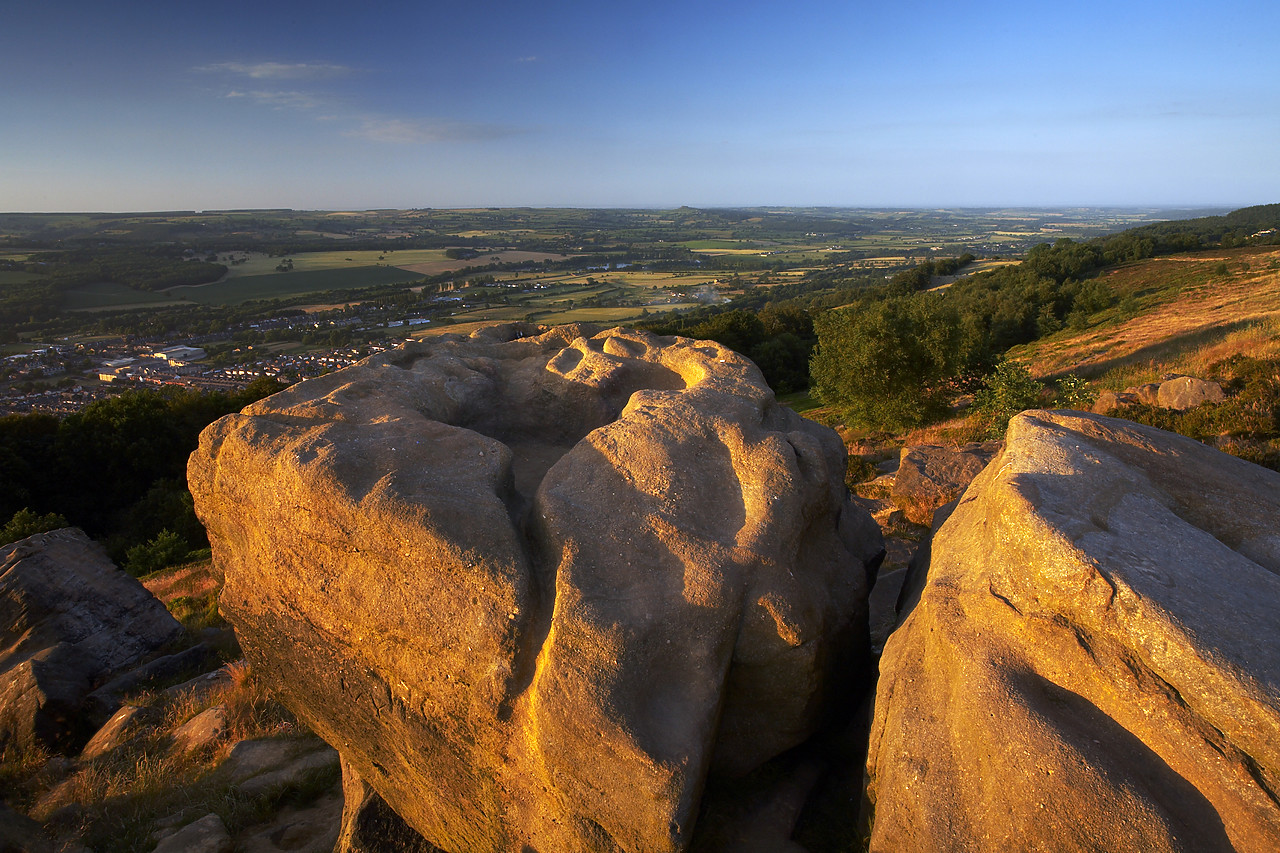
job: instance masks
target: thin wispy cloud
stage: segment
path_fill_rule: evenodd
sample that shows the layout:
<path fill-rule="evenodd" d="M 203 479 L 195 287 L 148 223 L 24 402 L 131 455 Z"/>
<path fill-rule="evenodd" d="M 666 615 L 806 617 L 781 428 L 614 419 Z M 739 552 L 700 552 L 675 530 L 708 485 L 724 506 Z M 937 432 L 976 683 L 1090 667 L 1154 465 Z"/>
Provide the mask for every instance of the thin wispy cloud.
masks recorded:
<path fill-rule="evenodd" d="M 389 118 L 364 118 L 358 126 L 348 131 L 343 135 L 379 142 L 397 144 L 425 144 L 445 142 L 492 140 L 516 135 L 518 131 L 514 128 L 492 124 Z"/>
<path fill-rule="evenodd" d="M 244 98 L 259 104 L 279 109 L 312 110 L 325 105 L 325 99 L 317 95 L 295 91 L 265 91 L 259 90 L 249 91 L 231 90 L 224 97 L 231 99 Z"/>
<path fill-rule="evenodd" d="M 356 69 L 335 63 L 319 62 L 290 63 L 272 62 L 248 63 L 227 61 L 197 67 L 195 70 L 202 72 L 232 74 L 260 80 L 314 80 L 335 78 L 356 73 Z"/>
<path fill-rule="evenodd" d="M 329 62 L 288 63 L 278 62 L 249 63 L 228 61 L 201 66 L 194 70 L 240 79 L 225 80 L 229 87 L 221 97 L 264 108 L 310 113 L 315 121 L 326 123 L 346 137 L 393 145 L 423 145 L 437 143 L 492 140 L 512 136 L 519 130 L 498 124 L 458 121 L 410 116 L 378 115 L 352 109 L 346 100 L 327 91 L 321 80 L 355 74 L 357 69 Z M 258 88 L 247 84 L 251 81 L 291 81 L 295 86 L 288 88 Z M 519 57 L 516 62 L 532 62 L 538 60 L 536 56 Z"/>

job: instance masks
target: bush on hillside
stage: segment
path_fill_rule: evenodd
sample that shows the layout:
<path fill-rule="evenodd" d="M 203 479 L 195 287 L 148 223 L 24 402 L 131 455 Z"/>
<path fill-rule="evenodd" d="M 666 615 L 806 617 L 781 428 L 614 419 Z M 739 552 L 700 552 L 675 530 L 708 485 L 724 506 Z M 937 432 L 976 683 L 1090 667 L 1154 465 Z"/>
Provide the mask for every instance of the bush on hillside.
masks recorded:
<path fill-rule="evenodd" d="M 67 520 L 58 513 L 48 513 L 44 515 L 39 515 L 28 508 L 23 508 L 15 513 L 0 531 L 0 547 L 36 534 L 63 528 L 69 526 Z"/>
<path fill-rule="evenodd" d="M 1038 406 L 1043 386 L 1034 379 L 1026 366 L 1016 361 L 1003 361 L 997 366 L 995 371 L 984 379 L 984 387 L 975 394 L 973 409 L 985 423 L 988 436 L 992 438 L 1003 438 L 1010 419 L 1020 412 Z"/>
<path fill-rule="evenodd" d="M 190 555 L 191 549 L 185 539 L 179 534 L 169 530 L 163 530 L 153 539 L 145 543 L 136 545 L 128 549 L 123 567 L 132 576 L 139 577 L 182 562 Z"/>

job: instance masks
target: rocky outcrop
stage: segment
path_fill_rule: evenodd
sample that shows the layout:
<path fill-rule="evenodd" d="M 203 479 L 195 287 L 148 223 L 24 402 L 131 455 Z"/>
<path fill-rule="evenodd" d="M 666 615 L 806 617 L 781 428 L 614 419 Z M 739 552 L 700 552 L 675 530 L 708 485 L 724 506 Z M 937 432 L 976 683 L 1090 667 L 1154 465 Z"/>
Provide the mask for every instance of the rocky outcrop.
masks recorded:
<path fill-rule="evenodd" d="M 189 481 L 227 582 L 220 601 L 254 668 L 280 684 L 284 701 L 338 750 L 362 780 L 427 840 L 449 851 L 591 850 L 674 851 L 686 848 L 708 773 L 742 774 L 801 742 L 821 723 L 831 700 L 848 689 L 866 645 L 866 591 L 882 547 L 873 519 L 850 504 L 843 483 L 845 452 L 836 434 L 778 406 L 754 365 L 717 344 L 624 331 L 503 327 L 413 344 L 282 392 L 208 428 L 189 466 Z"/>
<path fill-rule="evenodd" d="M 1280 582 L 1280 475 L 1172 434 L 1123 421 L 1068 412 L 1027 412 L 1011 421 L 1005 448 L 973 483 L 934 536 L 923 589 L 908 582 L 905 619 L 884 647 L 868 761 L 869 799 L 875 809 L 871 850 L 1280 850 Z"/>
<path fill-rule="evenodd" d="M 95 682 L 122 670 L 179 636 L 182 627 L 140 583 L 116 567 L 102 550 L 78 529 L 68 528 L 30 537 L 0 549 L 0 747 L 12 741 L 25 748 L 38 742 L 50 746 L 66 741 L 77 727 L 81 704 Z"/>
<path fill-rule="evenodd" d="M 1127 390 L 1118 392 L 1103 389 L 1098 395 L 1092 408 L 1093 412 L 1097 414 L 1107 414 L 1122 406 L 1130 405 L 1141 402 L 1135 392 Z"/>
<path fill-rule="evenodd" d="M 914 445 L 903 447 L 891 490 L 892 500 L 901 508 L 908 519 L 917 524 L 928 524 L 935 510 L 958 497 L 1001 447 L 999 441 L 977 443 L 973 442 L 957 447 L 949 447 L 934 445 Z"/>
<path fill-rule="evenodd" d="M 1193 408 L 1207 402 L 1220 402 L 1226 399 L 1222 387 L 1215 382 L 1194 377 L 1168 374 L 1161 381 L 1128 388 L 1121 392 L 1101 391 L 1092 409 L 1097 414 L 1106 414 L 1122 406 L 1136 404 L 1142 404 L 1182 411 Z"/>
<path fill-rule="evenodd" d="M 1192 408 L 1207 402 L 1222 402 L 1225 398 L 1223 390 L 1217 383 L 1191 376 L 1178 376 L 1162 382 L 1157 393 L 1157 404 L 1162 407 L 1182 411 Z"/>

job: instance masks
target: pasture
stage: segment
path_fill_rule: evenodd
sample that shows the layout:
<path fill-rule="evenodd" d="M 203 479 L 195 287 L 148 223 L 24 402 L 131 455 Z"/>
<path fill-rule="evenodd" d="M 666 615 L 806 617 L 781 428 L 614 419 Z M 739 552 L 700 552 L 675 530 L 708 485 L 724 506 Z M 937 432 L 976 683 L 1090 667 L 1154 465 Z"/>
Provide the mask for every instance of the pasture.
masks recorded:
<path fill-rule="evenodd" d="M 210 305 L 234 305 L 253 300 L 293 297 L 308 294 L 409 282 L 421 278 L 418 274 L 387 266 L 366 266 L 340 269 L 295 270 L 291 272 L 229 278 L 207 285 L 174 287 L 167 291 L 170 297 Z"/>
<path fill-rule="evenodd" d="M 140 308 L 153 308 L 181 304 L 185 301 L 163 293 L 137 290 L 118 283 L 100 282 L 68 289 L 63 292 L 63 303 L 66 309 L 72 311 L 89 311 Z"/>
<path fill-rule="evenodd" d="M 331 251 L 298 253 L 287 256 L 293 263 L 293 273 L 363 268 L 381 265 L 392 267 L 447 261 L 443 249 L 419 249 L 392 251 L 365 250 L 361 251 L 344 251 L 340 249 Z M 233 265 L 229 264 L 226 279 L 254 277 L 274 274 L 284 258 L 260 253 L 237 253 L 230 253 L 236 258 L 247 257 L 246 261 Z"/>

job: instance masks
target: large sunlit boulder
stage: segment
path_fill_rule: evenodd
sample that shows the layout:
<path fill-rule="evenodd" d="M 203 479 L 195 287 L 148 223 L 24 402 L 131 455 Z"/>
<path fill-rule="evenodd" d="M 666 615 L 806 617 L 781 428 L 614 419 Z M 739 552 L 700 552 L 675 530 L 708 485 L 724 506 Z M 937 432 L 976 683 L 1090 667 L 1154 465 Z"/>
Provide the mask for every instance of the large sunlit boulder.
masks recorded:
<path fill-rule="evenodd" d="M 1029 412 L 1012 419 L 1004 448 L 974 481 L 933 537 L 926 578 L 908 582 L 905 618 L 884 647 L 867 768 L 874 815 L 871 850 L 1012 850 L 1275 851 L 1280 842 L 1280 475 L 1179 436 L 1120 420 L 1071 412 Z"/>
<path fill-rule="evenodd" d="M 273 396 L 208 427 L 189 465 L 189 481 L 227 582 L 220 602 L 256 671 L 278 684 L 285 702 L 340 751 L 351 772 L 429 841 L 448 851 L 678 851 L 687 846 L 708 773 L 742 774 L 805 740 L 849 687 L 866 648 L 866 594 L 882 541 L 871 517 L 851 504 L 843 484 L 844 449 L 836 434 L 779 406 L 754 364 L 717 344 L 628 331 L 508 326 L 411 344 Z"/>

